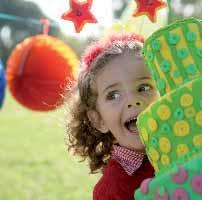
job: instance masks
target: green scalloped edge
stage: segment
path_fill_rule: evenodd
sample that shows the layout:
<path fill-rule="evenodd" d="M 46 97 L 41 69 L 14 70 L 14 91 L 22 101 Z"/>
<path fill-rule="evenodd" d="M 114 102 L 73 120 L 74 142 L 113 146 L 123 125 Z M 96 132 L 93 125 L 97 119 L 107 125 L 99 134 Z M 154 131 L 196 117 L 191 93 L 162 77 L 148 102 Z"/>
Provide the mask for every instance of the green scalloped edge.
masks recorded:
<path fill-rule="evenodd" d="M 150 36 L 148 37 L 144 43 L 143 48 L 143 53 L 145 52 L 147 45 L 150 45 L 147 43 L 150 43 L 152 39 L 153 41 L 153 39 L 158 37 L 163 34 L 162 33 L 162 32 L 167 31 L 169 31 L 175 28 L 180 27 L 183 23 L 183 25 L 189 23 L 195 23 L 200 26 L 202 25 L 202 20 L 197 19 L 192 17 L 193 18 L 187 18 L 182 20 L 178 20 L 172 23 L 165 27 L 158 29 L 159 30 L 155 32 Z"/>

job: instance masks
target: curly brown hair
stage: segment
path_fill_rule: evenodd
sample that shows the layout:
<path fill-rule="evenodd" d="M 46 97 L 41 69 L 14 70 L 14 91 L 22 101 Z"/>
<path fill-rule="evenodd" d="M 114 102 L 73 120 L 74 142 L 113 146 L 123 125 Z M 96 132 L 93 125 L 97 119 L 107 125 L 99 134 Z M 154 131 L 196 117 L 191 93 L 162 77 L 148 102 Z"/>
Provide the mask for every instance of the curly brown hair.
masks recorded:
<path fill-rule="evenodd" d="M 115 141 L 115 139 L 110 131 L 105 135 L 93 127 L 87 115 L 87 111 L 95 109 L 96 106 L 97 92 L 95 87 L 93 87 L 95 78 L 99 72 L 103 69 L 106 64 L 110 60 L 126 51 L 133 51 L 137 55 L 141 56 L 141 51 L 143 40 L 141 36 L 134 34 L 126 34 L 124 35 L 115 35 L 111 36 L 108 40 L 104 41 L 98 41 L 89 46 L 85 52 L 81 64 L 81 71 L 78 78 L 77 85 L 72 89 L 71 94 L 68 90 L 67 100 L 66 101 L 68 105 L 69 110 L 67 119 L 66 124 L 66 131 L 67 135 L 66 139 L 66 143 L 68 147 L 68 150 L 73 150 L 74 153 L 80 155 L 84 161 L 87 157 L 89 160 L 89 164 L 91 173 L 94 173 L 101 169 L 102 170 L 104 166 L 111 157 L 111 152 L 112 146 Z"/>

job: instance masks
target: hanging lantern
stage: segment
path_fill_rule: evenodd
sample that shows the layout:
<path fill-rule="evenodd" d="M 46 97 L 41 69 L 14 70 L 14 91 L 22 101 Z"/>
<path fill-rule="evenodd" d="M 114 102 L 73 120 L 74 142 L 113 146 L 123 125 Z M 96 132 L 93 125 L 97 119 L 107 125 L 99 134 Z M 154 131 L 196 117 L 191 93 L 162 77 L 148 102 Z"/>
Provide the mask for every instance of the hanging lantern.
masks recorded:
<path fill-rule="evenodd" d="M 5 89 L 6 83 L 4 70 L 2 61 L 0 59 L 0 110 L 2 107 L 5 94 Z"/>
<path fill-rule="evenodd" d="M 75 78 L 78 62 L 77 56 L 73 50 L 59 39 L 43 34 L 44 35 L 39 35 L 25 39 L 22 43 L 18 44 L 13 51 L 10 56 L 7 63 L 7 70 L 6 75 L 8 83 L 8 86 L 12 94 L 16 99 L 20 103 L 26 107 L 38 111 L 46 111 L 55 109 L 58 105 L 62 104 L 63 99 L 61 94 L 63 94 L 64 88 L 68 83 L 70 85 Z"/>

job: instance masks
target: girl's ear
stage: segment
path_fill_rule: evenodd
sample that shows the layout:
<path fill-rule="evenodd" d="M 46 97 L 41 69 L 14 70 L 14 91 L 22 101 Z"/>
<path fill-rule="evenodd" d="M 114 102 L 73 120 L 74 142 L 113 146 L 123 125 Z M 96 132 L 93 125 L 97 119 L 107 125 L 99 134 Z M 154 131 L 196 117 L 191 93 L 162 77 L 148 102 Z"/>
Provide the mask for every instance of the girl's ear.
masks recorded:
<path fill-rule="evenodd" d="M 87 116 L 90 121 L 92 125 L 92 126 L 98 130 L 103 133 L 107 133 L 109 130 L 105 124 L 102 118 L 99 113 L 95 110 L 91 110 L 87 111 Z"/>

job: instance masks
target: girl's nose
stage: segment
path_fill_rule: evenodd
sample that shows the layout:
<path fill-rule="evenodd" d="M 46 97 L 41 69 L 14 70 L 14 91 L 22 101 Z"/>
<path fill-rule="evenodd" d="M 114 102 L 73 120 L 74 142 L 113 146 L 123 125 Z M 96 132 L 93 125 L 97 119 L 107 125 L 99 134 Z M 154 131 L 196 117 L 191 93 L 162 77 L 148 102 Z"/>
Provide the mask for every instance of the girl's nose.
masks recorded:
<path fill-rule="evenodd" d="M 143 102 L 139 100 L 138 100 L 133 103 L 129 103 L 127 107 L 130 108 L 134 106 L 137 107 L 142 107 L 143 106 Z"/>
<path fill-rule="evenodd" d="M 136 94 L 129 93 L 127 96 L 127 108 L 136 107 L 143 107 L 144 105 L 144 104 L 143 100 L 135 95 Z"/>

